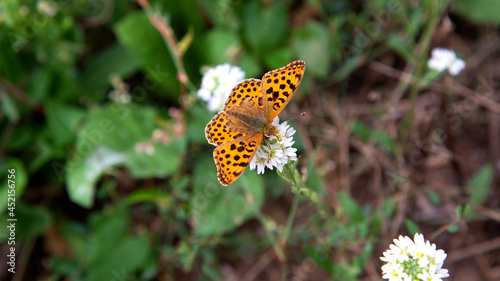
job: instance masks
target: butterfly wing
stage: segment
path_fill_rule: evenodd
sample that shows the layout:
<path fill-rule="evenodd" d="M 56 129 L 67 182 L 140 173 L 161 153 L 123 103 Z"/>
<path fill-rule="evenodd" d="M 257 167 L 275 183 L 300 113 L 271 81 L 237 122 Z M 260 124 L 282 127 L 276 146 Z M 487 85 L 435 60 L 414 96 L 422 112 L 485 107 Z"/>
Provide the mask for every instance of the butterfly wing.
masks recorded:
<path fill-rule="evenodd" d="M 236 106 L 240 105 L 243 101 L 247 101 L 252 100 L 259 107 L 263 109 L 263 95 L 261 86 L 262 84 L 261 80 L 255 79 L 248 79 L 243 81 L 238 84 L 232 89 L 230 94 L 224 106 L 223 110 L 227 112 L 227 111 Z"/>
<path fill-rule="evenodd" d="M 263 86 L 263 92 L 265 101 L 264 105 L 265 113 L 270 123 L 278 115 L 291 99 L 295 91 L 299 86 L 305 70 L 305 62 L 301 60 L 290 63 L 286 66 L 269 72 L 264 75 L 262 80 Z"/>
<path fill-rule="evenodd" d="M 236 140 L 226 143 L 216 148 L 213 154 L 215 163 L 217 167 L 218 180 L 222 185 L 227 186 L 236 180 L 245 170 L 254 156 L 259 147 L 263 137 L 263 133 L 259 133 L 240 138 Z"/>
<path fill-rule="evenodd" d="M 209 143 L 218 146 L 223 144 L 229 142 L 233 141 L 245 136 L 247 134 L 244 132 L 240 132 L 233 130 L 234 126 L 231 126 L 232 122 L 230 120 L 231 116 L 224 112 L 220 112 L 214 116 L 210 122 L 206 125 L 205 131 L 206 137 Z"/>

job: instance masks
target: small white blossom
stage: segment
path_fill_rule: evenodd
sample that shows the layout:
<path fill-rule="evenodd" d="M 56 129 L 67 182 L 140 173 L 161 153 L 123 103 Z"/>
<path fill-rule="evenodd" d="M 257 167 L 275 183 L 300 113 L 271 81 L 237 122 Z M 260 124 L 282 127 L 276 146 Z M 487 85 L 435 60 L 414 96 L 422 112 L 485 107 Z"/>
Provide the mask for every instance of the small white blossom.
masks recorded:
<path fill-rule="evenodd" d="M 209 110 L 214 112 L 221 111 L 225 102 L 229 95 L 231 90 L 235 85 L 244 80 L 244 76 L 245 74 L 239 67 L 228 64 L 223 64 L 212 68 L 209 68 L 203 75 L 201 86 L 197 93 L 198 97 L 207 102 Z"/>
<path fill-rule="evenodd" d="M 394 240 L 394 244 L 390 245 L 388 250 L 382 254 L 385 255 L 379 259 L 387 263 L 382 266 L 383 275 L 381 278 L 398 281 L 412 280 L 433 281 L 439 281 L 449 276 L 447 269 L 442 268 L 444 261 L 448 255 L 442 250 L 436 250 L 436 245 L 424 240 L 424 235 L 416 233 L 414 237 L 413 241 L 408 237 L 399 236 L 399 238 Z"/>
<path fill-rule="evenodd" d="M 466 66 L 465 61 L 457 57 L 454 51 L 443 48 L 436 48 L 432 50 L 432 55 L 428 62 L 428 67 L 435 70 L 441 72 L 447 69 L 451 75 L 455 76 L 459 74 Z"/>
<path fill-rule="evenodd" d="M 51 2 L 43 0 L 37 3 L 37 10 L 41 13 L 46 15 L 50 17 L 54 17 L 56 14 L 58 10 L 56 3 Z"/>
<path fill-rule="evenodd" d="M 132 98 L 130 93 L 129 92 L 129 86 L 125 83 L 123 81 L 120 76 L 117 76 L 119 75 L 112 73 L 109 78 L 111 83 L 113 87 L 113 90 L 109 92 L 109 99 L 117 103 L 126 104 L 130 103 Z"/>
<path fill-rule="evenodd" d="M 276 117 L 272 123 L 276 128 L 278 132 L 276 136 L 265 136 L 266 140 L 261 145 L 250 163 L 250 169 L 253 170 L 257 168 L 257 174 L 263 174 L 266 167 L 271 170 L 273 170 L 275 166 L 281 173 L 284 165 L 291 161 L 297 160 L 296 149 L 291 147 L 294 143 L 292 136 L 296 131 L 285 122 L 279 124 L 279 117 Z"/>
<path fill-rule="evenodd" d="M 122 92 L 118 90 L 112 90 L 111 92 L 110 90 L 109 96 L 110 100 L 111 100 L 117 103 L 123 104 L 127 104 L 131 102 L 131 96 L 129 92 Z"/>

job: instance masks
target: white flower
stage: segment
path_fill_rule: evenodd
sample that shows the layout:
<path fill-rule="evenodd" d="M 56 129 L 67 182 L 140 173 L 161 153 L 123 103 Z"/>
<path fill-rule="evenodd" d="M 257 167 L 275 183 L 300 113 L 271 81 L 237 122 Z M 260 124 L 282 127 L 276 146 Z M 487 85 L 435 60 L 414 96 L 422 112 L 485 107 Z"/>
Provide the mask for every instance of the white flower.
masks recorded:
<path fill-rule="evenodd" d="M 37 10 L 41 13 L 46 15 L 50 17 L 54 17 L 58 10 L 56 3 L 51 2 L 43 0 L 37 3 Z"/>
<path fill-rule="evenodd" d="M 266 166 L 269 170 L 273 170 L 275 166 L 281 173 L 284 165 L 291 161 L 297 160 L 296 149 L 291 147 L 294 143 L 292 136 L 296 131 L 285 122 L 279 124 L 279 117 L 276 117 L 272 123 L 276 128 L 278 132 L 276 136 L 265 136 L 265 140 L 261 145 L 250 163 L 250 169 L 253 170 L 257 168 L 257 174 L 263 174 Z"/>
<path fill-rule="evenodd" d="M 443 48 L 435 48 L 432 52 L 432 56 L 428 62 L 428 67 L 435 70 L 441 72 L 447 69 L 451 75 L 455 76 L 459 74 L 465 67 L 465 61 L 457 57 L 454 51 Z"/>
<path fill-rule="evenodd" d="M 201 86 L 197 93 L 199 98 L 207 102 L 209 110 L 214 112 L 221 111 L 225 102 L 229 95 L 231 90 L 235 85 L 243 80 L 245 74 L 239 67 L 228 64 L 224 64 L 211 68 L 209 68 L 203 75 Z"/>
<path fill-rule="evenodd" d="M 434 281 L 439 281 L 449 276 L 447 269 L 441 268 L 447 255 L 443 250 L 436 250 L 436 245 L 424 240 L 424 235 L 416 233 L 414 237 L 413 241 L 408 237 L 399 236 L 399 239 L 394 239 L 394 244 L 389 245 L 389 250 L 383 253 L 384 256 L 379 259 L 387 263 L 382 266 L 383 275 L 382 278 L 392 280 L 411 280 Z"/>
<path fill-rule="evenodd" d="M 127 104 L 131 102 L 131 96 L 129 92 L 125 91 L 116 90 L 112 90 L 109 94 L 109 98 L 116 103 Z"/>

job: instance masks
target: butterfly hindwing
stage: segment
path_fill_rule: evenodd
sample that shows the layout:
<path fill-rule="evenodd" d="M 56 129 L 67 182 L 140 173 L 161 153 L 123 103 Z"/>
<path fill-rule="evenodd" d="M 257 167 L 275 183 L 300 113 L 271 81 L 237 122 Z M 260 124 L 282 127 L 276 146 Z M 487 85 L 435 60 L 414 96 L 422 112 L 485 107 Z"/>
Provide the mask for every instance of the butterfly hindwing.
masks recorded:
<path fill-rule="evenodd" d="M 241 138 L 237 140 L 224 144 L 216 148 L 213 154 L 216 166 L 217 166 L 217 171 L 219 182 L 223 185 L 227 186 L 236 180 L 245 170 L 254 156 L 261 143 L 264 134 L 255 134 L 250 136 Z"/>

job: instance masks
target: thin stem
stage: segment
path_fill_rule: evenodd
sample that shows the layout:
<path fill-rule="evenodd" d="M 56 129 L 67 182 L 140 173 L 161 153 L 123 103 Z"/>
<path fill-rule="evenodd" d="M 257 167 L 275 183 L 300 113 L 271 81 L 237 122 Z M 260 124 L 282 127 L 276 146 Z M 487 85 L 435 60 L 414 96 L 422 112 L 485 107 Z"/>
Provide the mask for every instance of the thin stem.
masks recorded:
<path fill-rule="evenodd" d="M 419 93 L 421 84 L 420 82 L 424 67 L 426 64 L 426 58 L 434 32 L 436 26 L 439 19 L 439 14 L 436 12 L 439 10 L 439 6 L 437 9 L 434 4 L 429 4 L 429 10 L 430 10 L 429 14 L 431 18 L 426 27 L 422 36 L 422 39 L 420 43 L 420 52 L 416 62 L 417 63 L 416 68 L 414 74 L 415 79 L 410 91 L 410 108 L 408 113 L 406 117 L 405 123 L 408 124 L 408 128 L 404 131 L 402 139 L 402 144 L 406 143 L 407 138 L 410 131 L 411 123 L 413 121 L 415 104 Z"/>
<path fill-rule="evenodd" d="M 291 207 L 290 212 L 284 234 L 283 235 L 283 239 L 284 243 L 286 243 L 289 237 L 293 223 L 296 213 L 300 199 L 300 196 L 294 196 L 294 199 Z"/>
<path fill-rule="evenodd" d="M 255 214 L 259 220 L 265 231 L 267 237 L 271 243 L 274 250 L 276 254 L 282 263 L 285 261 L 285 256 L 283 251 L 278 243 L 276 238 L 275 236 L 270 229 L 268 229 L 265 219 L 260 211 L 261 210 L 256 210 Z"/>
<path fill-rule="evenodd" d="M 150 10 L 150 3 L 146 0 L 137 0 L 137 2 L 141 7 L 147 11 L 148 18 L 151 23 L 160 33 L 164 39 L 175 66 L 177 70 L 177 78 L 183 87 L 185 87 L 192 91 L 196 90 L 195 86 L 191 83 L 186 73 L 182 59 L 183 55 L 178 46 L 178 43 L 176 38 L 169 23 L 162 16 L 154 15 Z M 181 92 L 182 94 L 186 91 L 181 87 Z M 181 97 L 181 107 L 183 102 Z"/>

